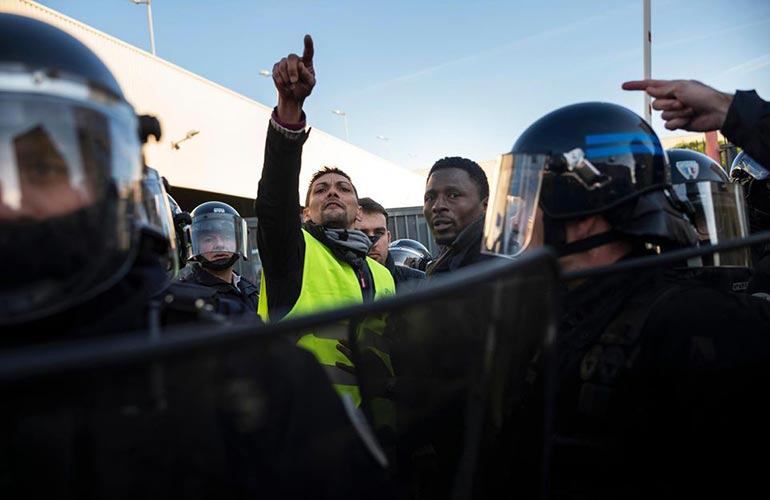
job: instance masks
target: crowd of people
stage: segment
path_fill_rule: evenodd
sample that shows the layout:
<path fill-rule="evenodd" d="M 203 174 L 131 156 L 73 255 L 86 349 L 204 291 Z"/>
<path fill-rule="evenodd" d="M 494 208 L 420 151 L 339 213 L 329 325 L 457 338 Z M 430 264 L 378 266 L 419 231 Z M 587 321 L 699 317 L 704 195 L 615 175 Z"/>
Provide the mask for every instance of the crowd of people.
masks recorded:
<path fill-rule="evenodd" d="M 501 159 L 497 185 L 490 186 L 482 168 L 471 159 L 451 155 L 434 162 L 425 182 L 424 216 L 441 253 L 405 266 L 393 259 L 387 209 L 371 198 L 359 196 L 352 178 L 339 167 L 325 166 L 313 174 L 302 205 L 299 198 L 303 146 L 310 133 L 304 106 L 316 83 L 313 39 L 306 34 L 303 52 L 282 57 L 271 70 L 278 98 L 265 137 L 265 156 L 255 206 L 262 275 L 258 285 L 235 273 L 236 262 L 249 259 L 247 225 L 236 209 L 213 199 L 187 212 L 170 197 L 158 171 L 145 164 L 141 143 L 160 133 L 138 118 L 109 69 L 89 48 L 59 29 L 28 18 L 0 13 L 0 236 L 4 267 L 0 302 L 3 351 L 55 343 L 198 326 L 251 328 L 255 336 L 275 325 L 329 311 L 420 293 L 453 279 L 471 266 L 490 266 L 545 249 L 560 266 L 554 356 L 533 359 L 530 397 L 518 422 L 536 422 L 532 429 L 520 429 L 521 463 L 508 464 L 532 478 L 500 497 L 549 498 L 637 498 L 745 494 L 761 489 L 765 460 L 756 456 L 768 442 L 764 395 L 770 384 L 770 236 L 749 246 L 718 247 L 768 233 L 770 223 L 770 155 L 770 104 L 752 91 L 720 92 L 694 80 L 624 82 L 623 89 L 647 91 L 670 130 L 719 131 L 743 150 L 728 171 L 705 155 L 687 150 L 665 150 L 649 123 L 621 105 L 593 102 L 562 106 L 530 125 Z M 443 459 L 429 443 L 419 468 L 398 452 L 398 440 L 371 419 L 358 377 L 356 350 L 345 322 L 337 328 L 304 326 L 300 335 L 282 337 L 263 359 L 235 356 L 222 362 L 231 403 L 212 420 L 221 426 L 227 466 L 216 486 L 223 496 L 277 495 L 300 498 L 439 498 L 448 491 L 419 476 Z M 131 455 L 99 445 L 105 413 L 82 402 L 48 413 L 15 394 L 3 420 L 0 492 L 55 492 L 64 497 L 112 496 L 108 479 L 98 477 L 96 463 L 115 461 L 123 470 L 121 495 L 151 496 L 132 473 Z M 365 325 L 364 344 L 393 385 L 378 393 L 381 415 L 398 407 L 398 355 L 387 347 L 399 341 L 385 316 Z M 263 394 L 278 392 L 270 418 L 258 419 Z M 188 475 L 221 463 L 195 455 Z M 184 490 L 186 496 L 207 496 L 212 489 L 206 488 Z M 141 428 L 148 433 L 156 416 L 147 414 Z M 84 450 L 74 434 L 90 435 Z M 144 446 L 164 446 L 143 438 Z"/>

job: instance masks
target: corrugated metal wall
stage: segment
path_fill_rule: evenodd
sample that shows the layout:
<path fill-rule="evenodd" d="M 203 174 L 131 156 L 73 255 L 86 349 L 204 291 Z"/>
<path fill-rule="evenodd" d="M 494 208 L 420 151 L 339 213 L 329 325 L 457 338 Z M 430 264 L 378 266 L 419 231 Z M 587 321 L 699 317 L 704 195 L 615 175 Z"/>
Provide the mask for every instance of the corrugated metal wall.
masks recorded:
<path fill-rule="evenodd" d="M 394 240 L 406 238 L 418 241 L 427 247 L 434 256 L 438 255 L 439 251 L 438 247 L 432 237 L 427 223 L 423 214 L 423 206 L 409 207 L 387 209 L 388 215 L 388 228 L 391 233 L 393 242 Z"/>

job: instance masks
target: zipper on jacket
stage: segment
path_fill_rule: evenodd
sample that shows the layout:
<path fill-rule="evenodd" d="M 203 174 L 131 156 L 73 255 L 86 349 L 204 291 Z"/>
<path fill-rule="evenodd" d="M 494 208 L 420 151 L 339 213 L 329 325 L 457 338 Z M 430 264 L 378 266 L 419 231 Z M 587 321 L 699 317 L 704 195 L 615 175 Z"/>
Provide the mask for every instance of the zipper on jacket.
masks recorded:
<path fill-rule="evenodd" d="M 362 290 L 364 290 L 366 289 L 366 285 L 363 273 L 361 269 L 358 269 L 357 272 Z"/>

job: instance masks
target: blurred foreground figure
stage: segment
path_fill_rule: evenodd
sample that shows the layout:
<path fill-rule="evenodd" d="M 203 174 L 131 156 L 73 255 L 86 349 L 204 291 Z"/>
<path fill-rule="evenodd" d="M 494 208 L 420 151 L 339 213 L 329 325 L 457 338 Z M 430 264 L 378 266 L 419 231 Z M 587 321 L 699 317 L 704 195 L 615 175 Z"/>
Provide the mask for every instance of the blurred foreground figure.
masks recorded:
<path fill-rule="evenodd" d="M 765 303 L 745 294 L 730 294 L 692 280 L 672 280 L 665 266 L 656 265 L 656 249 L 692 248 L 698 241 L 697 233 L 670 187 L 671 175 L 659 138 L 642 119 L 624 107 L 606 103 L 582 103 L 561 108 L 539 119 L 520 136 L 510 153 L 502 157 L 496 193 L 489 203 L 485 229 L 485 249 L 512 257 L 544 244 L 558 253 L 565 281 L 554 359 L 543 368 L 554 377 L 553 403 L 544 414 L 533 413 L 532 423 L 545 422 L 544 444 L 535 426 L 531 431 L 532 460 L 514 467 L 530 467 L 535 478 L 543 473 L 545 491 L 532 491 L 532 497 L 567 498 L 638 498 L 689 497 L 744 494 L 759 486 L 762 467 L 751 452 L 759 439 L 766 446 L 767 413 L 757 396 L 768 389 L 770 315 Z"/>
<path fill-rule="evenodd" d="M 747 206 L 750 230 L 752 234 L 770 230 L 770 170 L 759 163 L 742 151 L 735 158 L 729 172 L 730 180 L 741 185 Z M 753 245 L 751 249 L 754 271 L 749 290 L 752 294 L 770 294 L 770 242 Z"/>
<path fill-rule="evenodd" d="M 90 50 L 66 33 L 40 22 L 18 16 L 2 15 L 0 39 L 0 126 L 3 132 L 0 147 L 0 241 L 4 276 L 0 290 L 0 322 L 3 326 L 2 343 L 54 340 L 142 328 L 151 321 L 151 299 L 163 290 L 177 266 L 169 261 L 169 231 L 160 222 L 161 211 L 151 215 L 143 202 L 152 194 L 144 189 L 145 171 L 141 150 L 141 138 L 147 135 L 109 70 Z"/>
<path fill-rule="evenodd" d="M 746 238 L 749 234 L 749 227 L 743 194 L 739 186 L 730 182 L 727 174 L 719 164 L 709 157 L 699 152 L 686 149 L 669 149 L 667 153 L 671 169 L 673 189 L 680 200 L 688 204 L 691 211 L 690 215 L 698 236 L 699 245 L 713 245 L 737 239 Z M 745 246 L 731 251 L 713 253 L 699 256 L 689 259 L 686 267 L 679 267 L 674 271 L 713 286 L 717 286 L 729 292 L 746 292 L 751 278 L 751 266 L 750 248 Z"/>

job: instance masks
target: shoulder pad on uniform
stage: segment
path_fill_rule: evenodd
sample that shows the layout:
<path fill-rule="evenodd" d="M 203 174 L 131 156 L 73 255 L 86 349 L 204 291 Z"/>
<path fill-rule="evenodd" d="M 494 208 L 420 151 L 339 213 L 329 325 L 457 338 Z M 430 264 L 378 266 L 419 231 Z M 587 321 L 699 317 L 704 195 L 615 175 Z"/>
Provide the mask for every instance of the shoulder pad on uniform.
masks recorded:
<path fill-rule="evenodd" d="M 195 311 L 203 309 L 207 304 L 211 304 L 215 301 L 216 289 L 209 287 L 186 282 L 172 282 L 162 295 L 161 298 L 165 306 L 186 311 Z"/>

